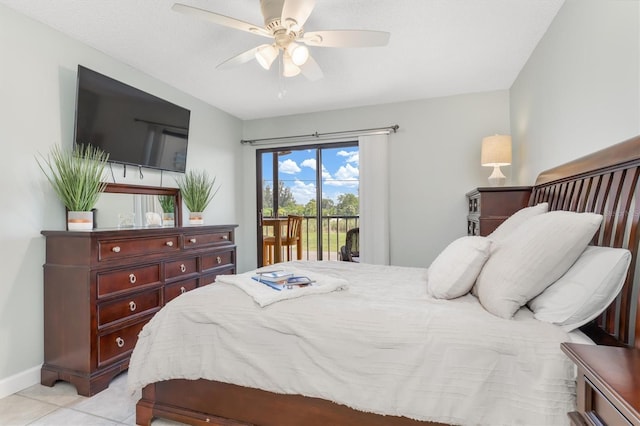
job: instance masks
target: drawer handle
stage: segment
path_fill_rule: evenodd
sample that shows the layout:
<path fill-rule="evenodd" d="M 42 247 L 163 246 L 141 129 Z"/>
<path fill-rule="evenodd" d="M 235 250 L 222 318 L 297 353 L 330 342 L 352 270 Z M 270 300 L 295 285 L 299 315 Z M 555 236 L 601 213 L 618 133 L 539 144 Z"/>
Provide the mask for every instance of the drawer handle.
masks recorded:
<path fill-rule="evenodd" d="M 227 240 L 230 238 L 226 235 L 223 235 L 222 238 L 223 240 Z"/>
<path fill-rule="evenodd" d="M 137 280 L 136 276 L 134 275 L 136 274 L 131 273 L 129 276 L 129 280 L 131 284 L 135 284 Z"/>
<path fill-rule="evenodd" d="M 217 263 L 220 264 L 222 263 L 222 258 L 219 256 L 217 256 L 216 259 Z"/>
<path fill-rule="evenodd" d="M 173 241 L 168 241 L 164 244 L 166 244 L 166 246 L 171 247 L 173 246 Z"/>
<path fill-rule="evenodd" d="M 118 246 L 114 246 L 111 250 L 113 251 L 111 252 L 118 253 L 121 251 L 121 248 Z"/>
<path fill-rule="evenodd" d="M 183 285 L 181 288 L 180 286 L 180 290 L 181 294 L 187 293 L 186 292 L 187 290 L 186 289 Z"/>
<path fill-rule="evenodd" d="M 180 266 L 180 270 L 183 274 L 186 270 L 186 266 L 183 264 L 181 264 Z"/>
<path fill-rule="evenodd" d="M 122 348 L 124 346 L 125 342 L 121 337 L 117 337 L 116 339 L 116 343 L 119 348 Z"/>
<path fill-rule="evenodd" d="M 137 306 L 135 302 L 134 301 L 130 301 L 129 303 L 129 307 L 130 311 L 134 312 L 136 310 Z"/>
<path fill-rule="evenodd" d="M 191 243 L 195 243 L 194 244 L 197 242 L 196 238 L 192 238 L 188 241 Z"/>

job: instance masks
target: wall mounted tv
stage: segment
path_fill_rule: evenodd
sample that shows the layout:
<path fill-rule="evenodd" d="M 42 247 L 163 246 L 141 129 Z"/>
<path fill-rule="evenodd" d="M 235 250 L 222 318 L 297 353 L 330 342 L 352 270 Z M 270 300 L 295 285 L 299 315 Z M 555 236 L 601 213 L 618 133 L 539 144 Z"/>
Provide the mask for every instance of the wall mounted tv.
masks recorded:
<path fill-rule="evenodd" d="M 108 153 L 111 162 L 177 172 L 185 172 L 186 164 L 190 111 L 179 106 L 79 65 L 78 69 L 75 126 L 75 144 L 90 144 L 98 147 Z"/>

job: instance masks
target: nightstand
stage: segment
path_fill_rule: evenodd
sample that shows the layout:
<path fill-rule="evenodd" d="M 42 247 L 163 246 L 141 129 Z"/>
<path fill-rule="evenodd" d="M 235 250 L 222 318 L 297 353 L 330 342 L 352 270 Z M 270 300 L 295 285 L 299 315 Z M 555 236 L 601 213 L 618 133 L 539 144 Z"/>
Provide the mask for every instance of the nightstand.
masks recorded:
<path fill-rule="evenodd" d="M 640 350 L 633 348 L 566 343 L 562 343 L 561 348 L 576 365 L 578 369 L 577 382 L 577 411 L 568 413 L 572 425 L 580 426 L 585 425 L 640 425 Z"/>
<path fill-rule="evenodd" d="M 468 202 L 467 235 L 475 235 L 486 236 L 492 232 L 511 215 L 522 208 L 528 205 L 532 187 L 528 186 L 512 186 L 508 187 L 479 187 L 465 194 Z"/>

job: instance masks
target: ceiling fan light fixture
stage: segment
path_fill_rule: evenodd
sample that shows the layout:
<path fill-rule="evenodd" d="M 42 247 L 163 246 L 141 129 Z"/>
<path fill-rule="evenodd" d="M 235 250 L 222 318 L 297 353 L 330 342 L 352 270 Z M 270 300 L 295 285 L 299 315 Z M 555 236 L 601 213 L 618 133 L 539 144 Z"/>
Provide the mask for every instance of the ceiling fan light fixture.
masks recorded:
<path fill-rule="evenodd" d="M 299 74 L 301 70 L 297 65 L 293 63 L 291 57 L 289 53 L 285 51 L 283 55 L 283 71 L 282 75 L 285 77 L 293 77 Z"/>
<path fill-rule="evenodd" d="M 300 66 L 305 64 L 309 57 L 309 51 L 306 46 L 291 42 L 287 47 L 287 51 L 291 58 L 291 60 L 296 66 Z"/>
<path fill-rule="evenodd" d="M 257 48 L 255 55 L 257 61 L 264 69 L 269 70 L 273 62 L 277 57 L 279 52 L 278 48 L 274 45 L 265 44 Z"/>

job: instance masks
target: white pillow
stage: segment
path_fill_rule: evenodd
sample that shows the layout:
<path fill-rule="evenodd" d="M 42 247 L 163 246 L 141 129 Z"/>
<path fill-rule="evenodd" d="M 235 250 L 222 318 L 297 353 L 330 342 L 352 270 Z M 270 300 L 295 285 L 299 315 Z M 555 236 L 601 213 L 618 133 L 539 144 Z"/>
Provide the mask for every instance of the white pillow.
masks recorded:
<path fill-rule="evenodd" d="M 427 273 L 428 280 L 427 285 L 427 292 L 435 298 L 444 299 L 453 299 L 464 295 L 469 292 L 482 268 L 489 256 L 492 241 L 485 237 L 475 236 L 466 236 L 458 239 L 449 244 L 438 256 L 429 267 Z"/>
<path fill-rule="evenodd" d="M 516 228 L 529 219 L 538 215 L 548 212 L 549 203 L 545 202 L 533 206 L 520 209 L 508 218 L 501 224 L 494 231 L 487 236 L 495 241 L 499 241 L 509 236 Z"/>
<path fill-rule="evenodd" d="M 543 214 L 548 212 L 548 203 L 544 202 L 533 206 L 520 209 L 508 218 L 491 233 L 487 237 L 494 241 L 500 241 L 506 238 L 518 227 L 529 219 L 538 215 Z M 472 294 L 477 297 L 478 295 L 477 290 L 477 286 L 472 286 Z"/>
<path fill-rule="evenodd" d="M 594 319 L 604 311 L 615 298 L 623 286 L 631 259 L 631 254 L 629 250 L 618 248 L 588 246 L 571 268 L 564 275 L 535 298 L 529 302 L 529 306 L 534 313 L 535 318 L 542 321 L 558 324 L 567 332 L 576 329 Z"/>
<path fill-rule="evenodd" d="M 476 287 L 479 300 L 486 310 L 502 318 L 511 318 L 518 309 L 540 293 L 565 273 L 582 253 L 600 225 L 603 215 L 591 213 L 579 213 L 564 211 L 552 211 L 529 219 L 518 227 L 505 239 L 493 245 L 491 255 L 480 273 L 476 282 Z"/>

